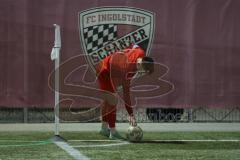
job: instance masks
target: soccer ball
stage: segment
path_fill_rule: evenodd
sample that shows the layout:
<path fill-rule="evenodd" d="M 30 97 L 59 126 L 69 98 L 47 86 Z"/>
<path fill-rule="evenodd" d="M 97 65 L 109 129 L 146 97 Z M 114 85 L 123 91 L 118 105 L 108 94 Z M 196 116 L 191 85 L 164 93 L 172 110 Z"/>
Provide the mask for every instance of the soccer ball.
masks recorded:
<path fill-rule="evenodd" d="M 128 140 L 132 142 L 136 142 L 141 141 L 143 136 L 143 132 L 142 129 L 138 126 L 130 126 L 127 131 L 127 132 L 126 136 Z"/>

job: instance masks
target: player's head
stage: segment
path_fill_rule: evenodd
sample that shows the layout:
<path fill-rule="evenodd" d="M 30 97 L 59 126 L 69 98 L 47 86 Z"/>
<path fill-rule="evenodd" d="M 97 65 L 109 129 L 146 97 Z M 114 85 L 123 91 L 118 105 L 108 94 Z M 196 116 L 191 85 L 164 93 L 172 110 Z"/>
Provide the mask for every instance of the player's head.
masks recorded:
<path fill-rule="evenodd" d="M 138 64 L 137 67 L 138 71 L 148 73 L 148 74 L 152 74 L 154 71 L 154 60 L 150 57 L 144 56 L 146 57 L 141 58 L 141 60 Z"/>

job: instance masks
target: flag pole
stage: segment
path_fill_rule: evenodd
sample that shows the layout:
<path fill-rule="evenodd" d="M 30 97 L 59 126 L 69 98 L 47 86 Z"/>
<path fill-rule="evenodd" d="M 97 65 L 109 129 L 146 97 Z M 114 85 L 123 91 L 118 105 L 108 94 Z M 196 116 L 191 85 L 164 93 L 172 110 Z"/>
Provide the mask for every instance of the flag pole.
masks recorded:
<path fill-rule="evenodd" d="M 61 41 L 60 30 L 60 26 L 56 24 L 54 24 L 55 30 L 55 36 L 54 47 L 52 49 L 51 56 L 51 60 L 55 61 L 55 84 L 54 88 L 55 94 L 55 104 L 54 111 L 55 115 L 54 132 L 55 136 L 59 136 L 59 103 L 60 98 L 59 91 L 59 71 L 60 57 Z"/>

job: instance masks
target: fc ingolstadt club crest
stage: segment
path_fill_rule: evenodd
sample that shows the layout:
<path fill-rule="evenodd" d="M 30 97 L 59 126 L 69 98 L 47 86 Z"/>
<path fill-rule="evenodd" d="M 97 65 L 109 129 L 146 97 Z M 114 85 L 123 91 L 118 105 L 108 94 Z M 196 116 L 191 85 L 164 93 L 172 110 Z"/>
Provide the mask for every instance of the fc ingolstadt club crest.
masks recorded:
<path fill-rule="evenodd" d="M 96 71 L 94 66 L 100 62 L 110 54 L 114 53 L 114 52 L 123 50 L 133 44 L 137 44 L 146 51 L 146 55 L 149 55 L 153 39 L 154 31 L 154 15 L 152 12 L 137 8 L 121 7 L 101 7 L 97 8 L 94 8 L 80 12 L 79 15 L 79 27 L 81 44 L 86 58 L 93 71 Z"/>

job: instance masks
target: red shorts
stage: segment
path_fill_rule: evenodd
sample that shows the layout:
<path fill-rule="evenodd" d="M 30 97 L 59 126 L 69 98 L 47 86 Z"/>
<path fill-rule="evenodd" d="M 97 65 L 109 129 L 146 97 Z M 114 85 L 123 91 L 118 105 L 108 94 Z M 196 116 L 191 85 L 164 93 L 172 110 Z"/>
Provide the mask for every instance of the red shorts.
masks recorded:
<path fill-rule="evenodd" d="M 110 74 L 110 73 L 106 71 L 102 71 L 98 76 L 99 86 L 100 84 L 100 89 L 114 93 L 115 91 L 111 81 Z"/>

